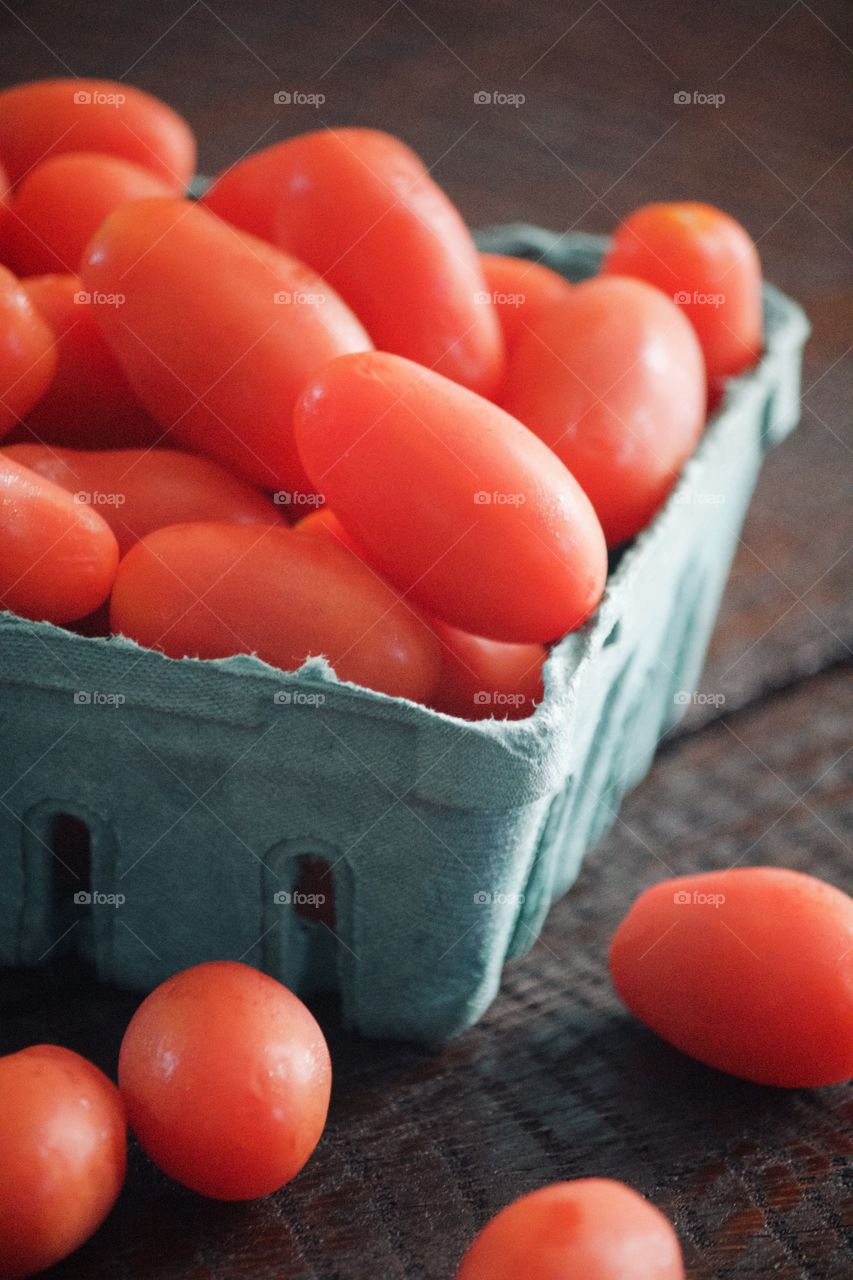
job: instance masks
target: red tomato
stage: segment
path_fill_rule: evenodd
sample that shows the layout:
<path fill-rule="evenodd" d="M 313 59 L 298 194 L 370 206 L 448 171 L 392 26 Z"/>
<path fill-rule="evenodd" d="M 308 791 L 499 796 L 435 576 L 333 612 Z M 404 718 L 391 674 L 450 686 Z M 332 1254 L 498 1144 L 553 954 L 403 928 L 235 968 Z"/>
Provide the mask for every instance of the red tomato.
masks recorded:
<path fill-rule="evenodd" d="M 491 403 L 435 373 L 393 355 L 378 352 L 335 359 L 307 386 L 295 410 L 297 444 L 309 475 L 374 565 L 416 604 L 456 626 L 491 638 L 515 642 L 544 642 L 580 625 L 598 605 L 606 575 L 606 553 L 601 529 L 587 498 L 554 454 L 519 423 Z"/>
<path fill-rule="evenodd" d="M 497 310 L 509 354 L 541 313 L 571 295 L 572 287 L 564 277 L 540 263 L 498 254 L 482 254 L 480 260 L 484 272 L 489 299 Z"/>
<path fill-rule="evenodd" d="M 759 1083 L 796 1088 L 809 1088 L 844 1081 L 853 1076 L 853 899 L 833 886 L 800 872 L 768 867 L 750 867 L 675 878 L 653 886 L 641 894 L 615 933 L 610 952 L 610 970 L 619 996 L 637 1017 L 675 1047 L 709 1065 Z"/>
<path fill-rule="evenodd" d="M 36 1045 L 0 1059 L 0 1280 L 22 1280 L 68 1256 L 93 1234 L 110 1211 L 123 1185 L 126 1159 L 126 1128 L 123 1105 L 117 1088 L 92 1063 L 67 1049 L 52 1045 Z"/>
<path fill-rule="evenodd" d="M 56 368 L 51 384 L 14 431 L 12 438 L 92 449 L 109 447 L 154 444 L 164 435 L 161 427 L 140 404 L 99 329 L 90 296 L 75 275 L 48 275 L 28 278 L 21 284 L 28 298 L 55 336 Z"/>
<path fill-rule="evenodd" d="M 364 554 L 348 534 L 338 518 L 328 506 L 321 506 L 319 509 L 304 517 L 294 526 L 294 531 L 302 533 L 319 534 L 332 537 L 354 553 L 364 559 Z"/>
<path fill-rule="evenodd" d="M 80 618 L 94 610 L 108 596 L 118 564 L 118 549 L 115 536 L 100 515 L 88 505 L 80 504 L 66 491 L 0 452 L 0 606 L 27 618 L 58 623 Z"/>
<path fill-rule="evenodd" d="M 296 452 L 291 427 L 293 404 L 308 378 L 334 356 L 371 347 L 364 329 L 330 286 L 302 263 L 235 229 L 199 206 L 176 200 L 145 200 L 118 209 L 106 220 L 89 245 L 82 272 L 85 288 L 91 293 L 100 326 L 141 401 L 178 443 L 210 456 L 262 487 L 300 493 L 309 487 Z M 122 305 L 98 305 L 98 298 L 123 297 Z"/>
<path fill-rule="evenodd" d="M 31 170 L 21 182 L 13 198 L 6 241 L 6 255 L 13 269 L 23 276 L 54 272 L 77 273 L 87 243 L 106 217 L 122 204 L 147 197 L 170 196 L 174 185 L 164 181 L 148 169 L 119 158 L 92 153 L 68 153 L 49 158 Z"/>
<path fill-rule="evenodd" d="M 676 1234 L 663 1214 L 634 1190 L 621 1183 L 606 1179 L 591 1178 L 555 1183 L 523 1196 L 503 1209 L 481 1231 L 463 1259 L 455 1280 L 570 1280 L 683 1280 L 684 1274 L 681 1252 Z"/>
<path fill-rule="evenodd" d="M 0 265 L 0 438 L 7 434 L 46 391 L 55 372 L 57 358 L 53 334 L 48 326 L 34 308 L 21 284 L 8 270 Z"/>
<path fill-rule="evenodd" d="M 640 278 L 662 290 L 684 310 L 700 338 L 709 377 L 736 375 L 756 362 L 762 350 L 761 264 L 754 243 L 745 229 L 730 216 L 711 206 L 699 203 L 661 203 L 648 205 L 632 213 L 617 230 L 602 269 L 607 273 Z"/>
<path fill-rule="evenodd" d="M 0 163 L 0 250 L 5 247 L 5 239 L 9 206 L 11 198 L 11 185 L 4 167 Z"/>
<path fill-rule="evenodd" d="M 543 695 L 542 668 L 547 657 L 547 650 L 540 644 L 509 644 L 491 640 L 453 628 L 433 618 L 429 623 L 442 645 L 442 668 L 432 704 L 437 710 L 469 720 L 476 720 L 493 717 L 519 719 L 531 716 Z"/>
<path fill-rule="evenodd" d="M 127 1027 L 119 1055 L 119 1082 L 131 1126 L 149 1157 L 170 1177 L 204 1195 L 223 1200 L 247 1200 L 268 1195 L 295 1177 L 309 1159 L 325 1127 L 331 1086 L 331 1061 L 322 1031 L 304 1004 L 283 985 L 243 963 L 214 962 L 198 965 L 168 979 L 144 1000 Z"/>
<path fill-rule="evenodd" d="M 143 536 L 159 528 L 178 523 L 211 520 L 234 524 L 271 525 L 283 522 L 278 508 L 263 494 L 207 459 L 176 450 L 156 449 L 132 449 L 87 451 L 23 444 L 6 447 L 2 453 L 77 496 L 78 500 L 94 506 L 113 529 L 122 555 Z"/>
<path fill-rule="evenodd" d="M 195 172 L 196 149 L 193 134 L 185 120 L 160 100 L 123 82 L 76 78 L 27 82 L 0 92 L 0 156 L 13 184 L 48 156 L 73 151 L 99 152 L 119 156 L 154 172 L 171 185 L 173 191 L 184 190 Z"/>
<path fill-rule="evenodd" d="M 660 292 L 639 281 L 610 277 L 593 279 L 575 287 L 564 301 L 539 315 L 511 357 L 502 404 L 556 452 L 592 500 L 610 546 L 622 544 L 644 528 L 662 504 L 699 439 L 706 411 L 706 381 L 701 349 L 688 321 Z"/>
<path fill-rule="evenodd" d="M 377 347 L 413 359 L 486 396 L 495 391 L 502 376 L 505 354 L 494 308 L 479 301 L 486 288 L 474 243 L 457 210 L 433 181 L 419 158 L 400 140 L 375 130 L 347 128 L 306 133 L 264 150 L 225 171 L 203 199 L 207 206 L 226 220 L 268 240 L 312 266 L 336 288 L 359 316 Z"/>
<path fill-rule="evenodd" d="M 440 661 L 434 636 L 375 574 L 331 539 L 302 536 L 286 528 L 199 523 L 172 526 L 153 533 L 133 547 L 121 563 L 111 599 L 112 629 L 173 657 L 213 658 L 253 652 L 269 664 L 287 670 L 297 669 L 309 655 L 325 654 L 341 680 L 416 701 L 426 701 L 434 689 Z"/>

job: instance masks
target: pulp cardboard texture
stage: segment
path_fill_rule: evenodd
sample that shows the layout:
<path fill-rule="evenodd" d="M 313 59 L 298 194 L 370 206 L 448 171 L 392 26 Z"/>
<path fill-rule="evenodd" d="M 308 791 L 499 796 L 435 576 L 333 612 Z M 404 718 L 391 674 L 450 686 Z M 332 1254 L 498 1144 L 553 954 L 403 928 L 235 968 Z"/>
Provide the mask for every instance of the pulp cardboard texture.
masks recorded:
<path fill-rule="evenodd" d="M 789 433 L 798 419 L 801 353 L 808 327 L 801 309 L 770 286 L 765 286 L 766 352 L 757 369 L 734 381 L 665 508 L 617 561 L 596 617 L 554 646 L 544 671 L 544 699 L 529 719 L 467 722 L 338 681 L 323 658 L 311 658 L 298 673 L 281 673 L 251 655 L 213 661 L 173 660 L 123 639 L 85 638 L 64 629 L 0 613 L 0 963 L 26 965 L 55 959 L 72 947 L 86 954 L 102 979 L 145 990 L 185 966 L 215 958 L 242 959 L 265 969 L 302 994 L 336 987 L 347 1024 L 368 1035 L 437 1042 L 473 1024 L 495 999 L 504 963 L 533 945 L 551 903 L 573 884 L 583 855 L 612 823 L 622 797 L 648 770 L 656 745 L 692 697 L 736 542 L 765 450 Z M 521 225 L 490 229 L 477 237 L 482 248 L 541 259 L 574 280 L 594 273 L 606 241 L 596 236 L 551 233 Z M 87 824 L 92 874 L 58 861 L 63 814 Z"/>

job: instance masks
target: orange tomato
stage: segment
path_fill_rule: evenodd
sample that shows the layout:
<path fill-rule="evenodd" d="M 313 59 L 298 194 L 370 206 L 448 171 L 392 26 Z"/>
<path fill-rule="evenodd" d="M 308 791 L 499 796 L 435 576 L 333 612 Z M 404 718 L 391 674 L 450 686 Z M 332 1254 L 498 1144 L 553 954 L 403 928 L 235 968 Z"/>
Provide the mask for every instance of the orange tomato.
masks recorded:
<path fill-rule="evenodd" d="M 301 263 L 228 225 L 205 209 L 185 201 L 149 199 L 121 207 L 108 217 L 89 245 L 81 274 L 102 330 L 141 401 L 175 442 L 210 456 L 261 487 L 299 493 L 311 490 L 295 449 L 291 424 L 294 401 L 309 377 L 335 355 L 370 348 L 366 332 L 329 284 Z"/>
<path fill-rule="evenodd" d="M 805 1089 L 845 1081 L 853 1075 L 853 898 L 814 877 L 796 871 L 770 867 L 747 867 L 675 878 L 656 884 L 640 895 L 614 935 L 608 963 L 619 997 L 640 1020 L 679 1050 L 715 1068 L 763 1084 Z"/>
<path fill-rule="evenodd" d="M 196 150 L 194 136 L 186 121 L 162 101 L 126 83 L 76 77 L 27 82 L 0 92 L 0 157 L 13 184 L 17 184 L 29 170 L 48 157 L 65 152 L 89 151 L 115 155 L 147 168 L 171 184 L 174 191 L 185 189 L 195 171 Z"/>
<path fill-rule="evenodd" d="M 542 668 L 547 657 L 547 650 L 540 644 L 509 644 L 491 640 L 453 628 L 437 619 L 428 619 L 429 624 L 441 643 L 442 667 L 432 705 L 439 711 L 469 720 L 491 718 L 521 719 L 532 715 L 543 695 Z"/>
<path fill-rule="evenodd" d="M 695 202 L 649 204 L 633 212 L 618 228 L 602 268 L 606 273 L 640 278 L 662 290 L 684 310 L 700 338 L 709 378 L 736 375 L 756 362 L 762 350 L 761 263 L 754 243 L 744 227 L 719 209 Z"/>
<path fill-rule="evenodd" d="M 0 452 L 0 607 L 34 620 L 45 620 L 58 623 L 80 618 L 96 609 L 110 591 L 118 562 L 118 547 L 114 534 L 99 514 L 88 505 L 78 503 L 67 491 Z"/>
<path fill-rule="evenodd" d="M 19 281 L 6 269 L 0 266 L 0 438 L 6 435 L 47 390 L 55 373 L 57 358 L 52 331 L 36 311 Z"/>
<path fill-rule="evenodd" d="M 333 285 L 359 316 L 377 347 L 409 358 L 485 395 L 494 393 L 502 376 L 505 354 L 495 309 L 480 300 L 486 287 L 475 245 L 457 210 L 434 182 L 418 157 L 400 140 L 373 129 L 346 128 L 307 133 L 266 149 L 225 171 L 203 198 L 207 207 L 232 223 L 266 239 L 309 264 Z"/>
<path fill-rule="evenodd" d="M 29 410 L 10 438 L 90 449 L 155 444 L 163 435 L 163 429 L 140 404 L 97 324 L 91 298 L 75 275 L 46 275 L 27 278 L 21 285 L 36 311 L 49 326 L 55 338 L 56 370 L 47 390 Z"/>
<path fill-rule="evenodd" d="M 681 1252 L 676 1234 L 663 1213 L 628 1186 L 609 1179 L 589 1178 L 554 1183 L 523 1196 L 501 1210 L 483 1229 L 465 1255 L 455 1280 L 570 1280 L 683 1280 L 684 1274 Z"/>
<path fill-rule="evenodd" d="M 151 531 L 171 524 L 209 520 L 229 523 L 270 525 L 282 522 L 280 512 L 268 497 L 207 459 L 176 450 L 156 449 L 128 449 L 85 451 L 26 444 L 6 446 L 2 453 L 77 496 L 78 501 L 94 506 L 114 531 L 121 555 Z"/>
<path fill-rule="evenodd" d="M 572 286 L 564 277 L 541 263 L 499 254 L 481 254 L 480 258 L 490 302 L 496 307 L 508 353 L 512 351 L 539 315 L 553 304 L 561 302 L 571 293 Z"/>
<path fill-rule="evenodd" d="M 172 194 L 173 184 L 164 181 L 148 169 L 117 157 L 90 153 L 70 153 L 48 158 L 29 172 L 22 180 L 13 197 L 6 240 L 6 257 L 18 275 L 29 276 L 44 273 L 77 273 L 86 244 L 110 212 L 129 201 Z"/>
<path fill-rule="evenodd" d="M 539 314 L 511 356 L 502 405 L 539 436 L 562 459 L 593 503 L 610 547 L 626 542 L 644 527 L 663 503 L 699 438 L 706 417 L 706 380 L 702 354 L 696 336 L 684 315 L 657 290 L 638 280 L 600 276 L 574 287 L 564 300 Z"/>
<path fill-rule="evenodd" d="M 396 696 L 424 702 L 432 693 L 438 673 L 439 657 L 434 636 L 378 577 L 331 539 L 302 536 L 286 528 L 197 523 L 162 528 L 136 544 L 121 563 L 111 598 L 112 629 L 173 657 L 213 658 L 252 652 L 271 665 L 290 671 L 299 667 L 309 655 L 326 655 L 340 679 Z"/>
<path fill-rule="evenodd" d="M 295 410 L 296 439 L 308 474 L 373 564 L 417 605 L 453 625 L 489 638 L 521 643 L 544 642 L 580 625 L 598 605 L 606 575 L 606 551 L 600 526 L 586 496 L 558 458 L 522 425 L 493 404 L 437 374 L 392 354 L 376 352 L 342 357 L 328 364 L 307 386 Z"/>

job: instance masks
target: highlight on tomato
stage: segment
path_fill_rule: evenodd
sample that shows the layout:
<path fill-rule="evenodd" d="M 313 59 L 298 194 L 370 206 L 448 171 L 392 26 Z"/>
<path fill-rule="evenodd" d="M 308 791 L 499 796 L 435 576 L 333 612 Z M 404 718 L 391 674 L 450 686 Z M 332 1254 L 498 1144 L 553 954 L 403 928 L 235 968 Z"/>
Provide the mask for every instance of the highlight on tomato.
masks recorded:
<path fill-rule="evenodd" d="M 57 360 L 53 332 L 34 307 L 22 285 L 10 271 L 0 265 L 0 438 L 8 434 L 47 391 L 55 372 Z"/>

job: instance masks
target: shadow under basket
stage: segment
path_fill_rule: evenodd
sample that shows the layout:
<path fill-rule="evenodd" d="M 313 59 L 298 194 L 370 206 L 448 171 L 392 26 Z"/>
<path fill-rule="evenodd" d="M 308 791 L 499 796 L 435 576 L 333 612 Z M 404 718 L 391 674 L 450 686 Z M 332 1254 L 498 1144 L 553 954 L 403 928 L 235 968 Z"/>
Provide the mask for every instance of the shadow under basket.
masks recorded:
<path fill-rule="evenodd" d="M 555 646 L 544 669 L 544 699 L 529 719 L 464 722 L 398 699 L 339 682 L 322 659 L 311 659 L 297 674 L 278 671 L 249 655 L 214 661 L 174 660 L 121 639 L 87 638 L 58 627 L 0 613 L 0 963 L 28 966 L 80 951 L 103 979 L 145 991 L 181 968 L 209 959 L 241 959 L 263 968 L 303 995 L 335 988 L 348 1026 L 368 1035 L 437 1042 L 472 1025 L 495 999 L 504 963 L 534 944 L 550 904 L 573 884 L 583 855 L 613 821 L 622 796 L 646 773 L 661 735 L 674 724 L 697 681 L 737 539 L 765 451 L 792 430 L 798 418 L 801 353 L 809 327 L 801 309 L 770 286 L 765 287 L 766 352 L 757 368 L 730 383 L 722 404 L 663 510 L 618 559 L 597 615 Z M 595 273 L 605 240 L 511 225 L 479 233 L 481 248 L 539 259 L 575 281 Z"/>

